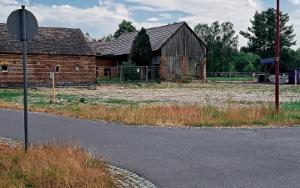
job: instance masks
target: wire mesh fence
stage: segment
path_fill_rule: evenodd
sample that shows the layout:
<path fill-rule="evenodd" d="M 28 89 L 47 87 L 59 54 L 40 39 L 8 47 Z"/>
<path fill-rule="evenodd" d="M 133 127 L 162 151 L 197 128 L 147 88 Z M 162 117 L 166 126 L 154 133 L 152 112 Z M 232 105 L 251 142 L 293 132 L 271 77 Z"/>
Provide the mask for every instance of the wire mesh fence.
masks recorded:
<path fill-rule="evenodd" d="M 207 75 L 208 80 L 213 81 L 221 81 L 219 82 L 226 81 L 232 82 L 237 81 L 244 81 L 242 82 L 250 81 L 264 83 L 268 82 L 271 83 L 275 83 L 275 75 L 263 73 L 259 73 L 239 72 L 208 72 Z M 289 82 L 289 78 L 288 73 L 281 73 L 280 76 L 280 83 L 282 84 L 286 84 Z"/>
<path fill-rule="evenodd" d="M 160 81 L 160 70 L 159 66 L 117 66 L 113 67 L 97 67 L 96 70 L 97 83 L 105 83 L 110 82 L 108 83 L 121 82 L 151 82 Z"/>
<path fill-rule="evenodd" d="M 258 75 L 265 74 L 263 73 L 258 73 L 240 72 L 208 72 L 207 75 L 208 80 L 213 81 L 256 81 Z"/>

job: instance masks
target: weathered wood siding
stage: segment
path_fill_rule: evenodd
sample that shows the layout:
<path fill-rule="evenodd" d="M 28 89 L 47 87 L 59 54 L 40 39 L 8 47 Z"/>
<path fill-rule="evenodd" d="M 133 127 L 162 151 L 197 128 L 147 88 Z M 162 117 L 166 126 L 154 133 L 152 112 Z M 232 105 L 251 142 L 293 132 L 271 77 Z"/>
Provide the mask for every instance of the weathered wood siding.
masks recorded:
<path fill-rule="evenodd" d="M 175 35 L 171 37 L 168 41 L 162 48 L 162 56 L 167 57 L 178 57 L 182 56 L 190 58 L 194 58 L 199 60 L 205 57 L 205 47 L 194 34 L 187 26 L 183 26 Z"/>
<path fill-rule="evenodd" d="M 59 72 L 55 73 L 55 81 L 56 85 L 66 86 L 81 85 L 89 85 L 95 83 L 95 57 L 91 56 L 80 56 L 58 55 L 28 55 L 28 80 L 29 86 L 51 86 L 50 72 L 55 72 L 55 67 L 59 65 Z M 22 85 L 23 81 L 23 72 L 20 54 L 0 54 L 0 65 L 8 65 L 8 71 L 0 71 L 0 87 L 17 86 Z"/>
<path fill-rule="evenodd" d="M 203 66 L 206 55 L 206 51 L 204 43 L 201 41 L 199 39 L 188 26 L 185 25 L 170 38 L 165 45 L 161 49 L 162 58 L 164 59 L 163 64 L 161 62 L 162 69 L 164 69 L 164 75 L 161 76 L 167 80 L 182 79 L 193 78 L 193 79 L 197 78 L 201 80 L 206 78 L 204 76 L 200 76 L 205 74 L 205 66 Z"/>

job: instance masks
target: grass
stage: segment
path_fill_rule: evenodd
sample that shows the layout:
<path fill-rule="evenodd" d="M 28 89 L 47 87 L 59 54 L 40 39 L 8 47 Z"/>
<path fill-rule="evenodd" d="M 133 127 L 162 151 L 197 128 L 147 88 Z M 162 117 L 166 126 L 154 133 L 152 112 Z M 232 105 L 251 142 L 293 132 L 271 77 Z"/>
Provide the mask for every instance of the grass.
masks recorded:
<path fill-rule="evenodd" d="M 138 105 L 138 103 L 136 102 L 123 99 L 108 99 L 104 101 L 106 104 L 117 105 Z"/>
<path fill-rule="evenodd" d="M 99 77 L 96 79 L 96 83 L 98 84 L 105 83 L 120 83 L 121 82 L 119 77 L 109 77 L 111 78 L 107 77 Z"/>
<path fill-rule="evenodd" d="M 0 93 L 0 100 L 2 100 L 8 102 L 14 102 L 20 98 L 21 96 L 22 98 L 22 94 L 23 94 L 21 90 L 10 90 L 2 89 Z"/>
<path fill-rule="evenodd" d="M 283 103 L 282 108 L 283 111 L 299 112 L 300 112 L 300 101 L 293 101 L 295 102 L 291 102 Z"/>
<path fill-rule="evenodd" d="M 273 108 L 264 103 L 255 103 L 247 101 L 232 102 L 230 99 L 227 103 L 229 107 L 223 108 L 219 108 L 211 106 L 202 106 L 187 104 L 167 104 L 154 100 L 134 101 L 116 98 L 98 99 L 91 96 L 70 95 L 62 94 L 57 94 L 57 103 L 53 105 L 49 102 L 51 97 L 39 92 L 30 91 L 29 96 L 29 110 L 36 112 L 42 112 L 84 119 L 97 120 L 103 120 L 138 125 L 143 124 L 159 126 L 170 126 L 174 127 L 191 126 L 217 126 L 270 125 L 283 125 L 300 124 L 300 101 L 293 101 L 282 104 L 280 114 L 275 114 Z M 0 90 L 0 108 L 22 109 L 22 94 L 21 90 Z M 292 92 L 292 90 L 297 92 L 295 87 L 290 87 Z M 182 85 L 187 88 L 190 84 Z M 242 107 L 238 106 L 241 104 L 247 104 Z M 200 87 L 209 87 L 205 84 Z M 153 87 L 158 87 L 154 83 Z M 170 87 L 175 84 L 170 84 Z"/>
<path fill-rule="evenodd" d="M 23 149 L 19 147 L 8 147 L 10 146 L 0 144 L 0 187 L 55 187 L 59 188 L 78 187 L 94 187 L 111 188 L 115 187 L 110 175 L 104 162 L 89 155 L 81 149 L 68 146 L 54 146 L 50 145 L 46 146 L 39 146 L 31 147 L 28 153 L 24 153 Z"/>
<path fill-rule="evenodd" d="M 186 105 L 182 106 L 178 105 L 144 105 L 140 106 L 134 105 L 118 106 L 90 105 L 77 103 L 58 108 L 43 108 L 30 105 L 30 109 L 31 111 L 48 113 L 70 117 L 93 120 L 103 120 L 134 125 L 148 125 L 174 127 L 192 126 L 197 127 L 210 126 L 208 127 L 229 126 L 242 126 L 265 125 L 289 125 L 300 124 L 300 119 L 299 102 L 288 104 L 284 104 L 280 114 L 275 113 L 272 107 L 266 107 L 262 106 L 258 107 L 243 107 L 232 105 L 224 109 L 217 108 L 211 106 L 203 107 L 195 105 Z M 19 104 L 5 103 L 0 103 L 0 108 L 7 108 L 20 109 L 23 107 Z"/>

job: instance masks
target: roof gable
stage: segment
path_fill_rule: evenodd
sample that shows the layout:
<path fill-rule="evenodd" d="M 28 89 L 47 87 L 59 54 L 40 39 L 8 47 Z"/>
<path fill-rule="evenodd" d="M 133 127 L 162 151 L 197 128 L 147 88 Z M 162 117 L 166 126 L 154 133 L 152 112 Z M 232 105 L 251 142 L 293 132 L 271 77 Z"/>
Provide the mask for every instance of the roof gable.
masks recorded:
<path fill-rule="evenodd" d="M 118 38 L 114 41 L 109 44 L 110 45 L 106 44 L 106 46 L 104 49 L 98 48 L 99 49 L 94 49 L 94 52 L 99 55 L 125 55 L 130 54 L 133 42 L 139 31 L 134 31 L 136 32 L 125 33 L 123 34 Z M 149 36 L 152 48 L 152 52 L 160 49 L 178 30 L 186 24 L 185 22 L 180 22 L 182 23 L 176 23 L 162 26 L 158 27 L 150 28 L 146 29 L 147 33 Z"/>
<path fill-rule="evenodd" d="M 80 29 L 61 28 L 49 27 L 39 27 L 38 33 L 32 41 L 28 42 L 28 54 L 47 54 L 68 55 L 92 55 L 93 53 L 84 36 Z M 0 53 L 20 53 L 21 49 L 20 42 L 14 39 L 8 34 L 6 24 L 0 24 Z"/>

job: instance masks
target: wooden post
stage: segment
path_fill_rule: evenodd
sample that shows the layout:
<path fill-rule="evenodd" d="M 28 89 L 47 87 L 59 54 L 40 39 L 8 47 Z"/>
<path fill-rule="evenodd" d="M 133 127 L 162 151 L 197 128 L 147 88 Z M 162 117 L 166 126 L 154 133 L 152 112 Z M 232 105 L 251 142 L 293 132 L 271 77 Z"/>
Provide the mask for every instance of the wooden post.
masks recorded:
<path fill-rule="evenodd" d="M 120 66 L 120 82 L 122 82 L 122 78 L 123 74 L 122 66 Z"/>
<path fill-rule="evenodd" d="M 52 80 L 52 104 L 55 104 L 56 100 L 56 96 L 55 85 L 55 73 L 54 72 L 50 72 L 50 77 Z"/>
<path fill-rule="evenodd" d="M 148 66 L 146 66 L 146 82 L 148 82 Z"/>
<path fill-rule="evenodd" d="M 56 101 L 56 97 L 55 84 L 55 78 L 53 77 L 52 81 L 52 85 L 53 99 L 53 103 L 54 105 Z"/>

